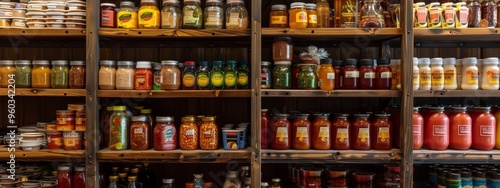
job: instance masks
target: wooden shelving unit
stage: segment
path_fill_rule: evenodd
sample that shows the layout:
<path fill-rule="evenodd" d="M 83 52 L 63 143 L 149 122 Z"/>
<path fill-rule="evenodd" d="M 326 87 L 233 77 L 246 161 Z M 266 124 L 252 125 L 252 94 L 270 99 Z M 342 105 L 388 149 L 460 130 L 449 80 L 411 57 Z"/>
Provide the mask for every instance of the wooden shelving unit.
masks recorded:
<path fill-rule="evenodd" d="M 103 28 L 99 28 L 99 36 L 103 37 L 116 38 L 126 37 L 127 38 L 200 38 L 207 37 L 214 38 L 225 37 L 223 38 L 232 37 L 250 37 L 250 29 L 242 30 L 220 29 L 201 29 L 197 30 L 191 29 L 180 29 L 176 30 L 172 29 L 125 29 Z"/>
<path fill-rule="evenodd" d="M 16 88 L 15 91 L 15 96 L 25 96 L 38 97 L 36 96 L 43 97 L 82 97 L 86 96 L 86 90 L 84 89 L 48 89 L 42 88 Z M 4 88 L 0 88 L 0 96 L 7 96 L 8 94 L 8 90 L 10 89 Z"/>
<path fill-rule="evenodd" d="M 28 37 L 32 38 L 43 37 L 54 37 L 58 38 L 65 37 L 79 37 L 84 38 L 86 35 L 86 30 L 85 28 L 71 29 L 70 28 L 64 29 L 28 29 L 30 28 L 20 29 L 12 28 L 10 29 L 0 29 L 0 36 L 22 37 Z"/>
<path fill-rule="evenodd" d="M 62 149 L 52 150 L 44 149 L 37 151 L 24 151 L 20 148 L 16 149 L 15 152 L 9 152 L 8 148 L 2 147 L 0 150 L 0 158 L 3 160 L 7 160 L 11 158 L 11 154 L 15 155 L 15 161 L 44 161 L 73 162 L 83 162 L 85 159 L 85 150 L 73 150 L 67 151 Z"/>
<path fill-rule="evenodd" d="M 314 163 L 336 163 L 336 162 L 361 164 L 368 163 L 386 163 L 390 161 L 400 161 L 402 158 L 401 152 L 399 149 L 387 150 L 282 150 L 262 149 L 261 152 L 262 163 L 289 163 L 293 162 L 300 163 L 305 163 L 309 162 Z"/>
<path fill-rule="evenodd" d="M 216 98 L 218 97 L 223 98 L 227 98 L 234 97 L 232 98 L 250 97 L 251 91 L 249 90 L 176 90 L 172 91 L 156 90 L 100 90 L 96 92 L 98 97 L 112 98 Z"/>
<path fill-rule="evenodd" d="M 401 90 L 335 90 L 331 91 L 315 90 L 293 90 L 271 89 L 261 89 L 261 96 L 264 97 L 345 97 L 343 98 L 349 97 L 353 98 L 384 97 L 401 97 Z"/>
<path fill-rule="evenodd" d="M 212 150 L 180 150 L 180 149 L 168 151 L 157 151 L 152 149 L 146 150 L 134 150 L 114 151 L 107 149 L 102 150 L 98 151 L 97 156 L 99 161 L 106 162 L 104 161 L 112 162 L 125 161 L 129 162 L 134 161 L 143 161 L 166 162 L 206 162 L 210 163 L 217 162 L 227 162 L 231 160 L 250 160 L 251 149 L 249 148 L 243 150 L 226 150 L 222 149 Z"/>

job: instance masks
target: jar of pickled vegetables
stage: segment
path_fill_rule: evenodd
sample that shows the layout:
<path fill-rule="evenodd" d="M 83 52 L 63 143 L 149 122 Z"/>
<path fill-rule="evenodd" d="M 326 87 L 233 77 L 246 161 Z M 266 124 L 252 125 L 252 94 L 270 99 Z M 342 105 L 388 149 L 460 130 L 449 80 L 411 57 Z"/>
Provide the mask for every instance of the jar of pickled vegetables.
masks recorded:
<path fill-rule="evenodd" d="M 71 67 L 69 71 L 69 88 L 76 89 L 81 89 L 85 88 L 85 84 L 86 84 L 85 80 L 86 76 L 86 71 L 85 62 L 83 61 L 70 61 L 70 65 Z"/>
<path fill-rule="evenodd" d="M 113 114 L 111 114 L 110 119 L 110 130 L 109 135 L 110 133 L 109 149 L 112 150 L 124 150 L 128 149 L 129 143 L 129 134 L 128 130 L 130 125 L 130 122 L 126 112 L 126 106 L 113 106 Z"/>
<path fill-rule="evenodd" d="M 14 61 L 10 60 L 0 60 L 0 86 L 1 88 L 5 88 L 8 87 L 9 83 L 9 79 L 12 77 L 9 75 L 13 75 L 15 71 Z"/>
<path fill-rule="evenodd" d="M 390 118 L 391 114 L 381 113 L 377 113 L 379 114 L 375 114 L 375 117 L 372 124 L 370 134 L 372 149 L 381 150 L 388 150 L 392 149 L 392 123 L 389 118 Z"/>
<path fill-rule="evenodd" d="M 68 62 L 64 60 L 59 60 L 55 61 L 52 61 L 51 77 L 50 82 L 51 80 L 51 88 L 68 88 L 69 74 Z"/>
<path fill-rule="evenodd" d="M 15 77 L 14 76 L 15 82 L 16 89 L 17 88 L 27 88 L 31 87 L 31 74 L 32 69 L 31 66 L 31 62 L 28 60 L 16 60 L 15 63 L 15 73 L 14 71 Z"/>
<path fill-rule="evenodd" d="M 180 8 L 180 2 L 177 0 L 164 0 L 163 3 L 163 8 L 161 12 L 161 28 L 164 29 L 178 29 L 182 28 L 182 11 Z"/>
<path fill-rule="evenodd" d="M 331 139 L 330 132 L 331 124 L 329 120 L 328 121 L 329 114 L 315 114 L 315 120 L 313 121 L 312 128 L 312 146 L 314 149 L 321 150 L 325 150 L 330 149 L 331 145 Z"/>
<path fill-rule="evenodd" d="M 160 27 L 160 16 L 161 18 L 160 12 L 157 6 L 156 5 L 156 0 L 141 0 L 141 4 L 138 13 L 138 20 L 139 18 L 138 27 L 141 29 L 159 29 Z"/>
<path fill-rule="evenodd" d="M 203 118 L 202 119 L 202 123 L 200 127 L 200 135 L 199 144 L 201 149 L 210 150 L 212 150 L 217 149 L 218 145 L 219 136 L 218 135 L 218 128 L 216 123 L 215 122 L 215 117 L 205 117 Z"/>
<path fill-rule="evenodd" d="M 308 16 L 305 7 L 305 3 L 301 2 L 295 2 L 291 4 L 291 5 L 289 17 L 289 24 L 290 28 L 307 28 L 308 22 Z"/>
<path fill-rule="evenodd" d="M 181 122 L 182 122 L 180 127 L 179 136 L 179 140 L 180 148 L 184 150 L 194 150 L 198 148 L 198 127 L 195 122 L 195 117 L 191 116 L 185 116 L 187 117 L 182 117 Z"/>
<path fill-rule="evenodd" d="M 50 78 L 51 80 L 51 72 L 50 65 L 49 61 L 45 60 L 35 60 L 37 61 L 33 61 L 33 66 L 31 78 L 32 80 L 32 87 L 37 88 L 49 88 L 51 83 Z"/>
<path fill-rule="evenodd" d="M 295 119 L 292 124 L 293 128 L 292 129 L 292 148 L 295 149 L 302 150 L 306 150 L 311 148 L 311 123 L 308 119 L 309 115 L 307 114 L 299 114 L 295 116 Z"/>
<path fill-rule="evenodd" d="M 370 138 L 370 130 L 371 124 L 369 120 L 369 114 L 354 114 L 354 120 L 351 127 L 351 136 L 350 134 L 351 142 L 351 148 L 357 150 L 367 150 L 371 149 Z"/>
<path fill-rule="evenodd" d="M 350 149 L 349 135 L 349 131 L 351 124 L 347 118 L 348 118 L 349 114 L 335 114 L 334 120 L 332 124 L 332 129 L 331 134 L 333 138 L 332 139 L 332 149 L 341 150 L 346 150 Z"/>
<path fill-rule="evenodd" d="M 291 144 L 291 140 L 290 136 L 291 132 L 291 125 L 289 121 L 287 119 L 289 116 L 289 114 L 276 114 L 271 127 L 273 133 L 274 133 L 271 137 L 271 147 L 272 149 L 281 150 L 285 150 L 290 149 Z"/>
<path fill-rule="evenodd" d="M 203 11 L 201 7 L 201 3 L 200 0 L 184 0 L 183 15 L 183 28 L 186 29 L 201 29 L 203 26 Z"/>
<path fill-rule="evenodd" d="M 290 89 L 291 87 L 291 62 L 289 61 L 277 61 L 273 63 L 275 66 L 272 72 L 272 84 L 274 89 Z"/>
<path fill-rule="evenodd" d="M 317 84 L 317 74 L 313 71 L 313 67 L 317 66 L 313 64 L 301 64 L 300 67 L 301 69 L 297 77 L 297 85 L 298 89 L 317 89 L 318 85 Z"/>
<path fill-rule="evenodd" d="M 245 6 L 245 4 L 243 0 L 228 0 L 227 2 L 226 17 L 226 29 L 246 29 L 249 27 L 249 23 L 248 12 Z"/>

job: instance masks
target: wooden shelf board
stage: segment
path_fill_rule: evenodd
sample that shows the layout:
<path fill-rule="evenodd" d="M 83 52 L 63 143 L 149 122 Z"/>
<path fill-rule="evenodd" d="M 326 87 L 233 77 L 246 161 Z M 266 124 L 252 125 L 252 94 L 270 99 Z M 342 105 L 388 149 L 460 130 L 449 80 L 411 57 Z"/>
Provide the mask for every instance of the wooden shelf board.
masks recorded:
<path fill-rule="evenodd" d="M 146 150 L 135 150 L 115 151 L 107 148 L 97 152 L 97 159 L 101 161 L 169 161 L 192 162 L 226 162 L 230 160 L 249 160 L 251 152 L 250 148 L 243 150 L 226 150 L 222 149 L 212 150 L 179 150 L 181 149 L 166 151 L 157 151 L 152 149 Z"/>
<path fill-rule="evenodd" d="M 402 156 L 400 149 L 384 150 L 281 150 L 263 149 L 261 152 L 262 161 L 272 163 L 289 163 L 292 161 L 304 161 L 311 162 L 315 161 L 322 162 L 327 161 L 346 162 L 369 163 L 374 163 L 387 162 L 397 160 L 401 160 Z"/>
<path fill-rule="evenodd" d="M 86 95 L 86 90 L 84 89 L 59 89 L 39 88 L 16 88 L 15 91 L 15 96 L 38 96 L 59 97 L 85 97 Z M 8 90 L 10 89 L 4 88 L 0 88 L 0 96 L 7 96 L 8 94 Z"/>
<path fill-rule="evenodd" d="M 498 150 L 485 151 L 477 150 L 444 150 L 440 151 L 423 149 L 421 150 L 413 150 L 413 157 L 414 163 L 427 164 L 437 164 L 439 163 L 444 164 L 461 163 L 459 164 L 480 163 L 484 164 L 487 163 L 500 163 L 500 151 Z"/>
<path fill-rule="evenodd" d="M 262 97 L 401 97 L 401 90 L 334 90 L 330 91 L 318 90 L 295 90 L 273 89 L 261 89 Z"/>
<path fill-rule="evenodd" d="M 359 28 L 307 28 L 303 29 L 283 28 L 262 28 L 262 36 L 282 36 L 301 37 L 305 37 L 314 41 L 314 37 L 323 37 L 321 38 L 316 38 L 324 41 L 324 37 L 344 38 L 365 37 L 372 39 L 378 39 L 383 40 L 387 39 L 400 37 L 402 34 L 402 30 L 398 28 L 367 29 Z"/>
<path fill-rule="evenodd" d="M 424 91 L 418 90 L 420 91 L 414 91 L 414 97 L 418 98 L 423 97 L 474 97 L 478 98 L 483 97 L 500 97 L 500 90 L 448 90 L 428 91 Z"/>
<path fill-rule="evenodd" d="M 10 155 L 13 154 L 15 155 L 15 160 L 18 161 L 66 161 L 72 159 L 71 161 L 75 161 L 74 159 L 81 159 L 81 162 L 83 162 L 85 158 L 85 150 L 80 150 L 68 151 L 61 149 L 54 150 L 42 149 L 38 151 L 24 151 L 20 148 L 15 150 L 15 152 L 9 152 L 7 146 L 5 146 L 0 149 L 0 159 L 5 160 L 10 159 Z"/>
<path fill-rule="evenodd" d="M 225 98 L 236 97 L 234 98 L 243 97 L 250 97 L 251 90 L 175 90 L 171 91 L 157 90 L 97 90 L 97 97 L 120 98 L 216 98 L 218 97 Z"/>
<path fill-rule="evenodd" d="M 59 29 L 47 29 L 49 28 L 41 29 L 31 29 L 27 28 L 21 29 L 13 28 L 10 28 L 6 29 L 0 29 L 0 36 L 26 37 L 85 37 L 86 35 L 86 29 L 82 28 L 74 29 L 69 28 Z"/>
<path fill-rule="evenodd" d="M 99 35 L 103 37 L 108 37 L 112 38 L 114 37 L 121 38 L 125 37 L 136 38 L 163 38 L 207 38 L 230 37 L 250 37 L 250 29 L 244 30 L 218 29 L 180 29 L 176 30 L 172 29 L 124 29 L 104 28 L 100 28 L 99 31 Z"/>
<path fill-rule="evenodd" d="M 450 42 L 457 41 L 455 42 L 474 41 L 479 41 L 496 42 L 500 41 L 500 28 L 454 28 L 446 29 L 438 28 L 434 29 L 424 28 L 414 28 L 414 37 L 416 42 L 427 41 L 436 41 L 443 42 L 445 41 Z"/>

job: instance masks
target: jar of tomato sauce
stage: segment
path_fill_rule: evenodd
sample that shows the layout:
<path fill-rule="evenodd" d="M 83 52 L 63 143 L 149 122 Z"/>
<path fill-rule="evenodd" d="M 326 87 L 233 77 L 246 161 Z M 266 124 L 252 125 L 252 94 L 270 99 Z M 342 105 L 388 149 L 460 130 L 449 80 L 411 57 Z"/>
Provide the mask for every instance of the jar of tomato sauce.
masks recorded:
<path fill-rule="evenodd" d="M 497 119 L 496 124 L 496 140 L 495 149 L 500 149 L 500 106 L 497 106 L 496 105 L 494 114 L 496 121 Z"/>
<path fill-rule="evenodd" d="M 311 145 L 311 135 L 310 137 L 311 129 L 311 123 L 308 119 L 309 114 L 297 114 L 296 116 L 295 114 L 295 119 L 292 124 L 293 125 L 292 134 L 293 135 L 292 144 L 293 149 L 301 150 L 305 150 L 310 149 Z"/>
<path fill-rule="evenodd" d="M 133 116 L 132 118 L 132 122 L 130 128 L 130 141 L 131 149 L 134 150 L 145 150 L 149 149 L 149 141 L 150 135 L 149 133 L 150 129 L 150 125 L 148 122 L 148 117 L 143 115 L 139 116 Z"/>
<path fill-rule="evenodd" d="M 413 149 L 416 150 L 421 149 L 423 144 L 423 137 L 424 129 L 423 131 L 424 123 L 423 118 L 421 114 L 419 112 L 419 107 L 414 107 L 413 110 Z M 399 132 L 395 132 L 394 130 L 395 134 L 400 134 Z M 398 145 L 400 144 L 395 144 Z"/>
<path fill-rule="evenodd" d="M 335 75 L 334 81 L 335 79 L 334 89 L 342 89 L 343 76 L 342 72 L 343 72 L 342 64 L 342 60 L 334 60 L 332 65 L 334 69 Z"/>
<path fill-rule="evenodd" d="M 392 144 L 391 140 L 392 132 L 392 123 L 389 118 L 390 118 L 391 114 L 382 113 L 378 113 L 377 115 L 376 113 L 371 127 L 370 133 L 371 143 L 372 149 L 381 150 L 388 150 L 392 149 Z"/>
<path fill-rule="evenodd" d="M 69 166 L 62 166 L 62 165 L 57 167 L 57 181 L 58 185 L 56 186 L 63 188 L 69 187 L 69 188 L 73 187 L 73 179 L 72 168 Z"/>
<path fill-rule="evenodd" d="M 400 148 L 401 141 L 400 137 L 401 117 L 401 109 L 400 105 L 392 105 L 388 107 L 387 112 L 387 113 L 391 114 L 391 117 L 390 117 L 392 124 L 392 129 L 395 134 L 392 135 L 393 139 L 392 142 L 396 148 Z"/>
<path fill-rule="evenodd" d="M 449 120 L 448 116 L 444 112 L 444 107 L 427 107 L 428 113 L 425 119 L 424 136 L 424 148 L 432 150 L 444 150 L 448 148 L 449 142 Z"/>
<path fill-rule="evenodd" d="M 270 118 L 268 113 L 268 109 L 261 109 L 261 149 L 265 149 L 269 148 L 269 145 L 270 143 L 268 139 L 269 127 Z"/>
<path fill-rule="evenodd" d="M 358 88 L 359 78 L 359 72 L 357 68 L 357 60 L 355 59 L 347 59 L 343 70 L 343 81 L 342 88 L 345 89 L 356 89 Z"/>
<path fill-rule="evenodd" d="M 467 107 L 459 106 L 453 106 L 449 108 L 449 114 L 448 114 L 450 122 L 450 142 L 448 148 L 451 149 L 462 150 L 466 150 L 470 148 L 472 141 L 472 137 L 471 133 L 472 127 L 472 121 L 470 116 L 466 112 Z"/>
<path fill-rule="evenodd" d="M 374 85 L 376 77 L 375 78 L 376 72 L 375 74 L 374 64 L 373 60 L 369 59 L 362 59 L 361 62 L 361 66 L 359 72 L 360 73 L 359 86 L 360 89 L 374 89 Z"/>
<path fill-rule="evenodd" d="M 332 149 L 339 150 L 348 150 L 350 149 L 349 138 L 349 129 L 351 125 L 351 124 L 347 118 L 348 118 L 349 114 L 335 114 L 334 120 L 332 124 L 332 129 L 331 134 L 332 132 Z"/>
<path fill-rule="evenodd" d="M 326 150 L 331 148 L 330 132 L 331 126 L 331 122 L 328 120 L 329 114 L 315 114 L 315 120 L 313 121 L 312 130 L 313 131 L 312 138 L 312 145 L 314 149 L 321 150 Z"/>
<path fill-rule="evenodd" d="M 376 89 L 391 89 L 392 85 L 392 71 L 389 65 L 389 61 L 388 60 L 384 58 L 385 59 L 379 59 L 379 61 L 377 63 L 376 74 L 375 85 Z"/>
<path fill-rule="evenodd" d="M 285 150 L 290 149 L 291 143 L 290 132 L 291 134 L 291 125 L 289 121 L 287 119 L 289 116 L 289 114 L 276 114 L 271 127 L 274 134 L 273 134 L 272 138 L 271 147 L 272 149 L 281 150 Z"/>
<path fill-rule="evenodd" d="M 367 150 L 371 149 L 370 138 L 370 130 L 371 124 L 369 120 L 369 114 L 354 114 L 354 120 L 351 127 L 351 136 L 350 134 L 351 142 L 351 148 L 357 150 Z"/>
<path fill-rule="evenodd" d="M 174 123 L 174 117 L 167 116 L 165 117 L 158 116 L 157 118 L 156 116 L 156 125 L 154 128 L 153 144 L 155 150 L 172 150 L 177 149 L 177 131 L 176 127 Z"/>
<path fill-rule="evenodd" d="M 491 150 L 494 148 L 496 140 L 495 134 L 496 130 L 496 120 L 494 116 L 490 113 L 491 107 L 474 107 L 475 112 L 472 116 L 472 142 L 471 149 L 482 150 Z"/>

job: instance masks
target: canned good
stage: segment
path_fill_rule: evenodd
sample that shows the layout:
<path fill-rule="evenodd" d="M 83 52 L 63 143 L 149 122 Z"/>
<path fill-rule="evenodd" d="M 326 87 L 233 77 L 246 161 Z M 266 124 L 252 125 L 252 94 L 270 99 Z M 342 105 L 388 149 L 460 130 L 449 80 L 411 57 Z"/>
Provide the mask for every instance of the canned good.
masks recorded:
<path fill-rule="evenodd" d="M 60 131 L 48 131 L 46 132 L 47 138 L 47 148 L 50 149 L 62 149 L 63 143 L 63 139 L 62 135 Z"/>
<path fill-rule="evenodd" d="M 64 150 L 80 150 L 82 147 L 81 136 L 81 132 L 73 131 L 65 131 L 63 132 L 64 144 Z"/>
<path fill-rule="evenodd" d="M 75 122 L 75 112 L 70 110 L 57 110 L 56 113 L 57 125 L 57 130 L 74 130 Z"/>

